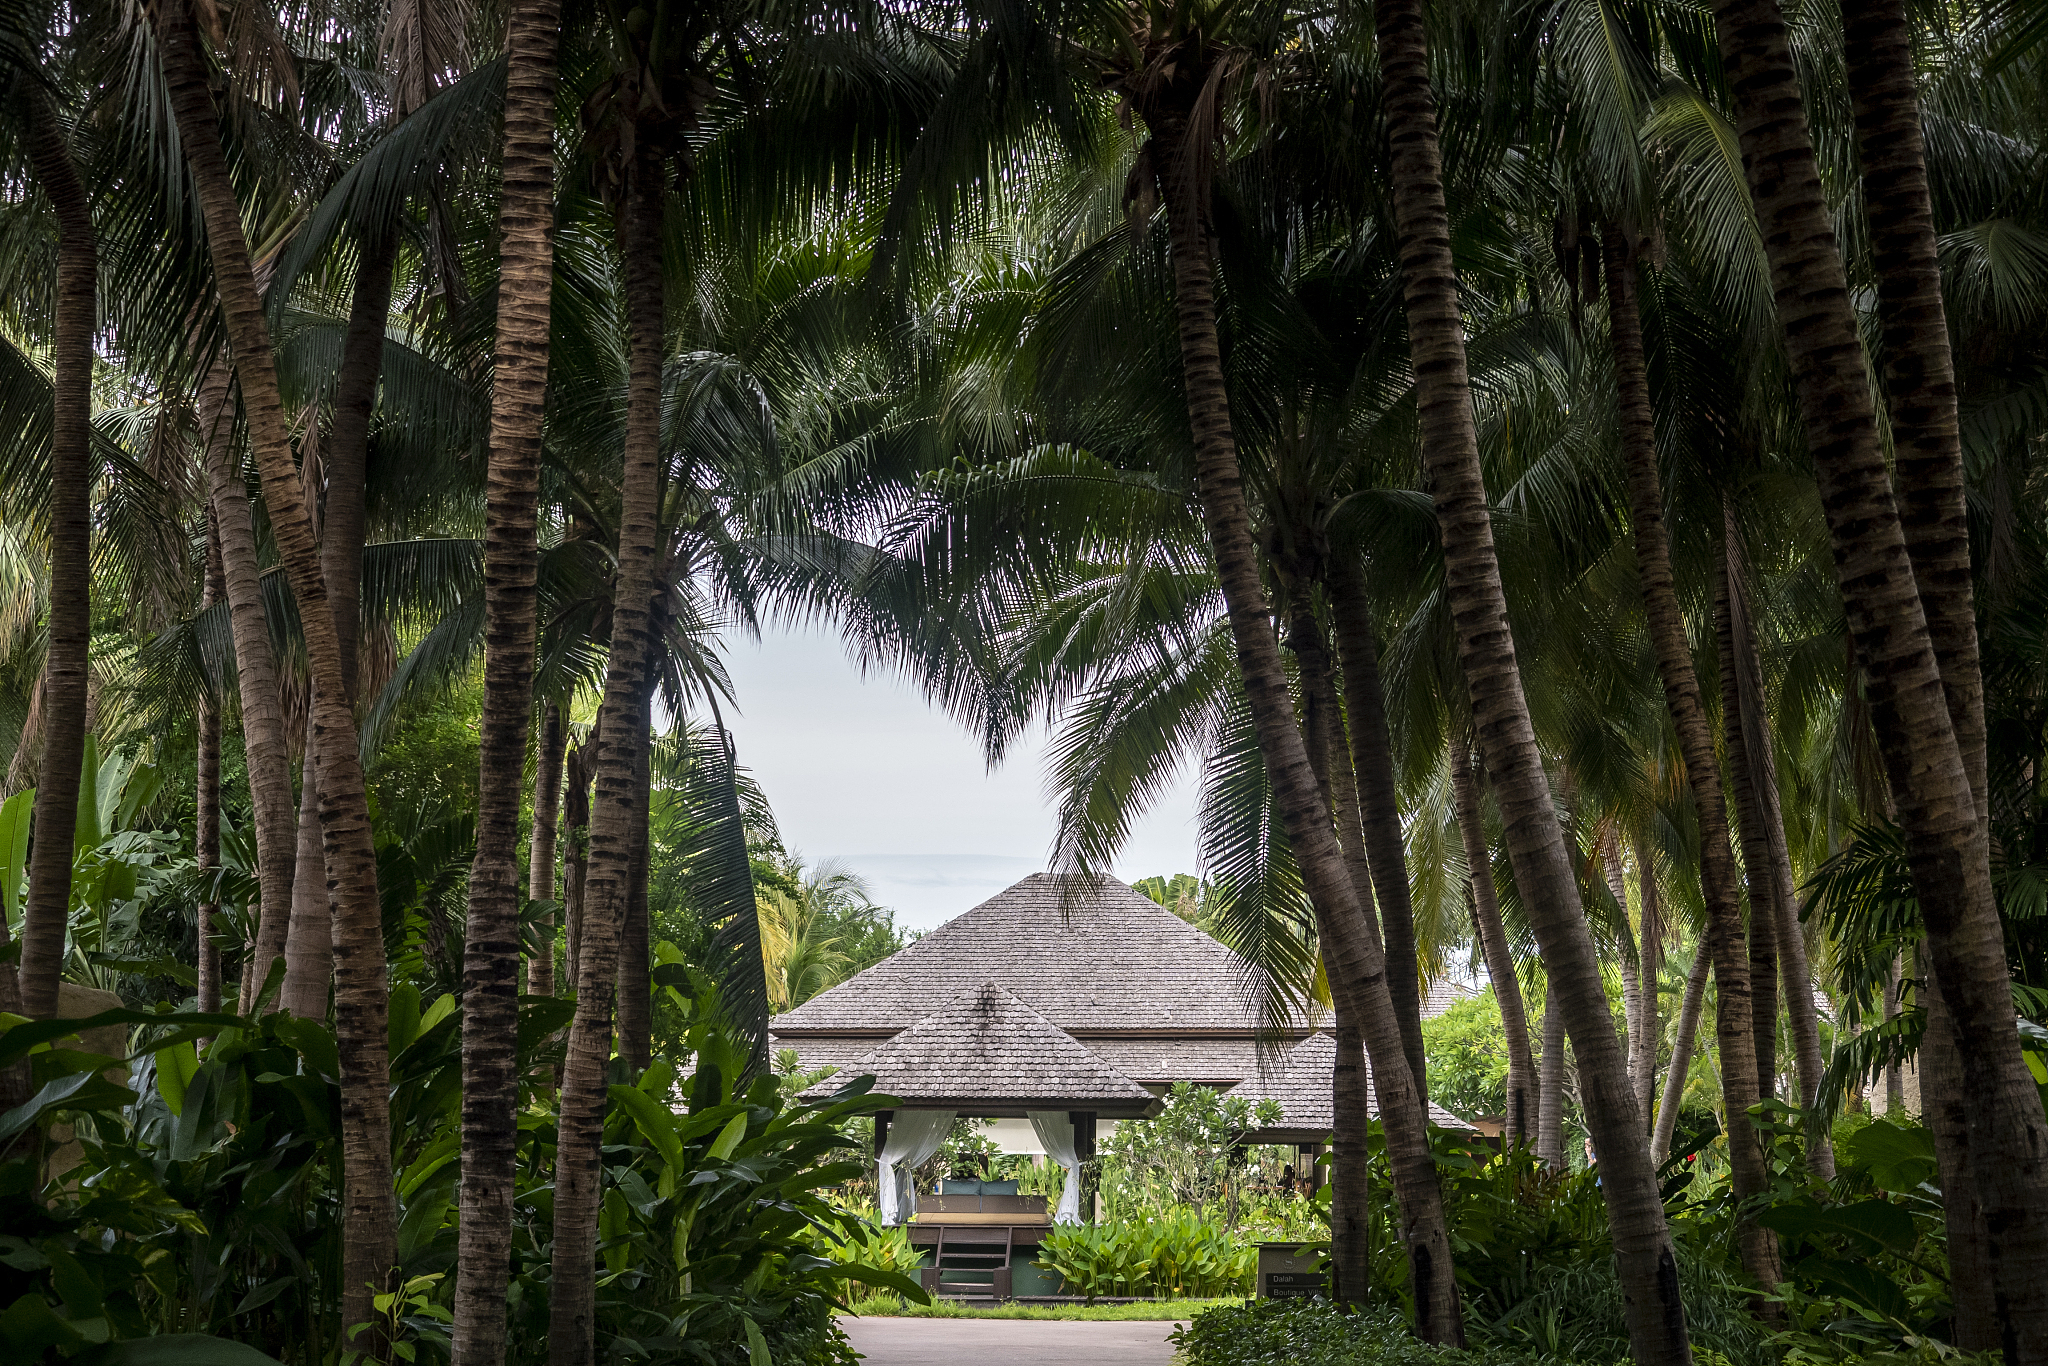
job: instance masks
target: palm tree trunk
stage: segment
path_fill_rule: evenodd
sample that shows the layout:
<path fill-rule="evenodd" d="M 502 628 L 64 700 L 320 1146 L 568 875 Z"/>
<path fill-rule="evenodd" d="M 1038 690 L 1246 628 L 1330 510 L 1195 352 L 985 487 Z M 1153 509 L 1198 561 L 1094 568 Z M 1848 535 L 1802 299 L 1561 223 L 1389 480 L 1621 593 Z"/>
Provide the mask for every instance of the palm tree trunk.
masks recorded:
<path fill-rule="evenodd" d="M 1768 1160 L 1748 1112 L 1758 1099 L 1758 1041 L 1739 890 L 1718 759 L 1693 665 L 1689 639 L 1674 584 L 1637 298 L 1637 262 L 1618 230 L 1610 225 L 1604 234 L 1603 251 L 1612 350 L 1641 596 L 1668 712 L 1676 730 L 1700 829 L 1700 866 L 1716 985 L 1716 1037 L 1724 1091 L 1732 1188 L 1738 1201 L 1754 1199 L 1769 1188 Z M 1780 1278 L 1775 1234 L 1747 1221 L 1739 1233 L 1745 1267 L 1759 1288 L 1769 1291 Z M 1757 919 L 1768 933 L 1769 915 Z"/>
<path fill-rule="evenodd" d="M 1888 972 L 1883 995 L 1883 1017 L 1887 1022 L 1897 1019 L 1901 1010 L 1901 987 L 1902 965 L 1899 958 L 1895 957 Z M 1895 1116 L 1902 1113 L 1904 1105 L 1903 1070 L 1899 1064 L 1895 1063 L 1885 1069 L 1886 1116 Z"/>
<path fill-rule="evenodd" d="M 221 709 L 208 684 L 196 699 L 195 860 L 203 880 L 219 866 L 220 840 L 220 815 Z M 196 915 L 196 1009 L 202 1013 L 216 1013 L 221 1007 L 221 947 L 213 920 L 219 909 L 217 902 L 199 904 Z M 217 605 L 225 594 L 217 522 L 210 507 L 206 510 L 206 553 L 200 609 L 203 614 Z"/>
<path fill-rule="evenodd" d="M 1328 563 L 1325 579 L 1341 664 L 1352 764 L 1355 770 L 1361 823 L 1387 960 L 1389 986 L 1410 1066 L 1425 1102 L 1428 1096 L 1427 1067 L 1421 1032 L 1419 975 L 1414 921 L 1392 753 L 1379 670 L 1377 634 L 1362 568 L 1341 554 Z"/>
<path fill-rule="evenodd" d="M 530 842 L 528 897 L 536 901 L 553 901 L 556 895 L 555 874 L 556 849 L 567 734 L 559 705 L 550 702 L 545 708 L 538 751 Z M 556 992 L 553 944 L 556 919 L 552 914 L 540 920 L 542 942 L 548 947 L 543 953 L 527 958 L 525 994 L 550 997 Z"/>
<path fill-rule="evenodd" d="M 1922 596 L 1921 568 L 1904 530 L 1881 445 L 1857 325 L 1810 138 L 1783 15 L 1775 0 L 1716 0 L 1715 16 L 1748 178 L 1753 193 L 1811 457 L 1816 468 L 1847 618 L 1906 845 L 1929 945 L 1961 1056 L 1971 1148 L 1999 1303 L 2001 1339 L 2011 1360 L 2048 1361 L 2048 1116 L 2021 1053 L 1991 872 L 1982 790 L 1964 751 L 1977 749 L 1967 711 L 1958 725 L 1948 699 L 1974 686 L 1960 660 L 1939 657 Z M 1939 471 L 1906 467 L 1899 473 L 1909 506 L 1931 499 L 1951 505 L 1926 514 L 1946 528 L 1956 495 L 1920 486 Z M 1930 561 L 1927 576 L 1935 617 L 1951 620 L 1956 588 Z M 1922 507 L 1915 506 L 1916 540 L 1928 552 Z"/>
<path fill-rule="evenodd" d="M 50 566 L 45 665 L 42 678 L 43 744 L 32 816 L 33 831 L 19 961 L 21 1008 L 32 1018 L 55 1016 L 70 910 L 75 824 L 86 735 L 91 625 L 90 499 L 93 465 L 91 414 L 98 262 L 90 197 L 77 169 L 66 134 L 47 95 L 38 90 L 30 94 L 29 156 L 36 179 L 52 204 L 58 224 L 58 270 L 52 346 L 53 425 L 49 450 L 50 471 L 49 524 Z"/>
<path fill-rule="evenodd" d="M 1454 802 L 1466 860 L 1475 932 L 1500 1011 L 1508 1056 L 1505 1139 L 1526 1144 L 1534 1138 L 1538 1092 L 1536 1063 L 1531 1051 L 1527 1015 L 1520 984 L 1498 906 L 1470 754 L 1462 735 L 1452 734 L 1449 755 Z"/>
<path fill-rule="evenodd" d="M 322 777 L 320 814 L 329 876 L 337 897 L 336 988 L 337 1041 L 342 1073 L 343 1194 L 340 1216 L 345 1232 L 343 1271 L 343 1329 L 377 1319 L 371 1298 L 386 1287 L 394 1261 L 396 1226 L 389 1123 L 388 984 L 367 799 L 332 614 L 279 393 L 263 298 L 256 282 L 206 76 L 205 58 L 188 0 L 168 0 L 157 13 L 160 48 L 169 96 L 206 226 L 215 279 L 279 557 L 296 595 L 314 692 L 315 766 Z"/>
<path fill-rule="evenodd" d="M 1535 1145 L 1538 1159 L 1553 1171 L 1563 1172 L 1566 1166 L 1563 1138 L 1565 1060 L 1567 1037 L 1564 1013 L 1555 997 L 1547 989 L 1542 1028 L 1542 1052 L 1538 1061 L 1539 1071 Z"/>
<path fill-rule="evenodd" d="M 279 1008 L 299 1018 L 325 1020 L 334 968 L 333 913 L 329 895 L 319 816 L 319 787 L 314 748 L 313 719 L 309 713 L 303 758 L 290 922 L 285 945 L 286 971 Z"/>
<path fill-rule="evenodd" d="M 1598 852 L 1605 884 L 1617 908 L 1624 933 L 1618 946 L 1617 967 L 1622 980 L 1623 1038 L 1631 1085 L 1637 1095 L 1641 1093 L 1642 1022 L 1641 1018 L 1642 980 L 1640 951 L 1629 922 L 1629 905 L 1617 831 L 1611 824 L 1602 829 L 1598 839 Z"/>
<path fill-rule="evenodd" d="M 646 693 L 642 695 L 638 720 L 633 732 L 633 806 L 631 817 L 629 877 L 625 920 L 622 928 L 617 980 L 619 1052 L 632 1068 L 644 1071 L 651 1063 L 652 1012 L 648 881 L 651 720 Z"/>
<path fill-rule="evenodd" d="M 238 1011 L 251 1014 L 275 961 L 284 955 L 295 876 L 297 811 L 292 795 L 277 664 L 262 595 L 252 509 L 234 455 L 232 373 L 224 356 L 208 370 L 196 402 L 213 525 L 217 531 L 235 655 L 242 738 L 251 797 L 258 867 L 259 901 L 254 942 L 246 947 Z"/>
<path fill-rule="evenodd" d="M 1755 758 L 1750 752 L 1750 735 L 1744 723 L 1734 642 L 1735 627 L 1729 599 L 1730 578 L 1724 543 L 1717 559 L 1714 592 L 1714 606 L 1724 745 L 1748 884 L 1749 914 L 1749 973 L 1752 992 L 1751 1013 L 1760 1100 L 1775 1098 L 1778 970 L 1776 888 L 1770 874 L 1770 846 L 1762 824 L 1755 786 Z"/>
<path fill-rule="evenodd" d="M 1695 962 L 1689 974 L 1676 1025 L 1672 1057 L 1655 1120 L 1651 1146 L 1652 1161 L 1660 1166 L 1669 1156 L 1704 1003 L 1705 989 L 1712 960 L 1702 944 L 1696 952 Z"/>
<path fill-rule="evenodd" d="M 1367 935 L 1364 918 L 1299 729 L 1263 589 L 1232 429 L 1216 324 L 1212 254 L 1205 224 L 1210 182 L 1206 175 L 1191 175 L 1188 160 L 1206 154 L 1189 135 L 1186 111 L 1147 121 L 1164 157 L 1170 245 L 1182 364 L 1195 450 L 1199 494 L 1262 754 L 1311 903 L 1332 922 L 1318 927 L 1333 974 L 1333 989 L 1347 993 L 1373 1059 L 1375 1083 L 1411 1269 L 1417 1332 L 1425 1341 L 1463 1344 L 1463 1325 L 1437 1174 L 1427 1140 L 1426 1107 L 1407 1063 L 1379 946 Z"/>
<path fill-rule="evenodd" d="M 582 744 L 569 750 L 566 761 L 567 784 L 564 805 L 564 863 L 565 977 L 572 987 L 580 981 L 580 950 L 588 866 L 590 768 L 594 763 L 598 737 L 595 733 Z"/>
<path fill-rule="evenodd" d="M 1576 1048 L 1588 1121 L 1602 1158 L 1602 1180 L 1625 1298 L 1633 1357 L 1640 1366 L 1665 1366 L 1690 1359 L 1670 1237 L 1621 1050 L 1611 1025 L 1600 966 L 1579 897 L 1522 689 L 1499 573 L 1474 421 L 1420 0 L 1376 0 L 1374 11 L 1383 78 L 1395 217 L 1425 470 L 1437 512 L 1445 558 L 1446 591 L 1483 760 L 1500 806 L 1510 858 L 1551 983 L 1550 1008 L 1561 1010 Z"/>
<path fill-rule="evenodd" d="M 1756 821 L 1762 832 L 1771 904 L 1776 917 L 1776 939 L 1787 1021 L 1794 1052 L 1799 1104 L 1810 1108 L 1817 1099 L 1824 1064 L 1818 1029 L 1818 1013 L 1777 782 L 1775 754 L 1759 655 L 1755 616 L 1750 606 L 1745 567 L 1731 509 L 1724 501 L 1724 549 L 1737 699 L 1756 812 Z M 1836 1168 L 1830 1135 L 1809 1134 L 1808 1161 L 1817 1178 L 1832 1181 Z"/>
<path fill-rule="evenodd" d="M 1648 842 L 1638 835 L 1634 850 L 1638 871 L 1640 902 L 1640 927 L 1638 935 L 1642 986 L 1640 1064 L 1632 1068 L 1640 1110 L 1645 1124 L 1650 1124 L 1656 1092 L 1657 1062 L 1660 1033 L 1660 982 L 1663 928 L 1655 866 Z"/>
<path fill-rule="evenodd" d="M 661 163 L 644 147 L 631 165 L 618 217 L 628 338 L 627 404 L 612 641 L 602 707 L 588 873 L 578 966 L 577 1004 L 564 1068 L 557 1161 L 549 1355 L 551 1366 L 590 1366 L 594 1358 L 596 1233 L 607 1062 L 612 1052 L 612 998 L 630 891 L 636 786 L 635 749 L 643 741 L 647 664 L 654 650 L 652 600 L 660 545 L 658 504 L 664 305 L 661 251 L 663 180 Z"/>
<path fill-rule="evenodd" d="M 551 314 L 555 107 L 561 0 L 519 0 L 509 18 L 500 233 L 500 257 L 485 530 L 485 695 L 480 722 L 478 842 L 470 876 L 464 958 L 460 1218 L 452 1366 L 502 1366 L 507 1347 L 506 1292 L 510 1276 L 519 1079 L 516 1074 L 520 944 L 518 887 L 514 867 L 533 683 L 537 612 L 539 474 Z M 551 728 L 543 742 L 531 857 L 532 897 L 545 897 L 538 880 L 552 881 L 554 813 L 541 799 L 559 781 L 562 735 L 560 712 L 549 707 Z M 553 994 L 552 943 L 539 981 Z M 529 967 L 529 990 L 540 990 Z"/>
<path fill-rule="evenodd" d="M 1963 765 L 1983 822 L 1988 817 L 1987 750 L 1956 386 L 1943 298 L 1909 23 L 1900 0 L 1843 0 L 1844 53 L 1854 118 L 1881 333 L 1882 376 L 1894 446 L 1894 480 L 1901 499 L 1900 520 Z"/>
<path fill-rule="evenodd" d="M 1923 944 L 1918 965 L 1923 980 L 1918 992 L 1928 1018 L 1918 1058 L 1922 1117 L 1934 1141 L 1949 1247 L 1950 1289 L 1953 1312 L 1951 1342 L 1964 1351 L 1998 1351 L 2002 1343 L 1996 1299 L 1997 1279 L 1989 1257 L 1990 1244 L 1972 1144 L 1966 1090 L 1957 1083 L 1964 1073 L 1954 1026 Z"/>
<path fill-rule="evenodd" d="M 1331 1298 L 1340 1305 L 1365 1305 L 1370 1292 L 1372 1240 L 1370 1218 L 1369 1136 L 1370 1118 L 1368 1069 L 1362 1032 L 1350 1021 L 1347 1010 L 1339 1006 L 1335 1018 L 1336 1058 L 1332 1081 L 1332 1186 L 1330 1215 L 1334 1279 Z"/>

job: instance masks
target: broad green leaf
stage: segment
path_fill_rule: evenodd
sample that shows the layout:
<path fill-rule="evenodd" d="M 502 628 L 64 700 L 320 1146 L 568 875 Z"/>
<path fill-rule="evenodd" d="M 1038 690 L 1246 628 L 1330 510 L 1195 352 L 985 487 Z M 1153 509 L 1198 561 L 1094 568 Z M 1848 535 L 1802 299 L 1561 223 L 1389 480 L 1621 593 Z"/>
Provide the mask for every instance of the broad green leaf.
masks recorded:
<path fill-rule="evenodd" d="M 138 1339 L 107 1345 L 80 1359 L 86 1366 L 282 1366 L 275 1359 L 247 1345 L 202 1334 L 177 1334 Z"/>
<path fill-rule="evenodd" d="M 426 1034 L 452 1015 L 458 1007 L 455 997 L 449 993 L 443 993 L 426 1011 L 420 1020 L 416 1037 Z"/>
<path fill-rule="evenodd" d="M 81 770 L 74 841 L 74 849 L 81 851 L 97 848 L 104 837 L 100 816 L 98 785 L 101 766 L 95 738 L 87 735 Z"/>
<path fill-rule="evenodd" d="M 742 1316 L 747 1338 L 751 1366 L 773 1366 L 773 1360 L 761 1330 L 756 1321 L 750 1316 Z"/>
<path fill-rule="evenodd" d="M 682 1142 L 676 1131 L 674 1117 L 650 1096 L 634 1087 L 616 1084 L 608 1089 L 611 1099 L 630 1115 L 639 1129 L 672 1170 L 680 1171 L 687 1165 Z"/>
<path fill-rule="evenodd" d="M 391 989 L 388 1010 L 388 1054 L 395 1057 L 420 1034 L 420 995 L 417 987 L 410 983 L 401 983 Z"/>
<path fill-rule="evenodd" d="M 1874 1181 L 1882 1189 L 1905 1192 L 1915 1190 L 1921 1184 L 1935 1179 L 1937 1169 L 1932 1138 L 1925 1128 L 1896 1126 L 1884 1120 L 1878 1120 L 1859 1129 L 1845 1141 L 1844 1150 L 1852 1162 L 1868 1168 Z"/>
<path fill-rule="evenodd" d="M 26 871 L 35 789 L 24 789 L 0 803 L 0 905 L 12 924 Z"/>
<path fill-rule="evenodd" d="M 0 1140 L 5 1140 L 27 1129 L 53 1110 L 84 1110 L 117 1109 L 138 1099 L 135 1092 L 106 1080 L 99 1071 L 86 1071 L 56 1079 L 44 1086 L 31 1100 L 0 1117 Z"/>
<path fill-rule="evenodd" d="M 747 1116 L 743 1113 L 736 1116 L 727 1125 L 710 1147 L 709 1155 L 715 1159 L 724 1160 L 729 1159 L 745 1135 L 747 1124 Z"/>
<path fill-rule="evenodd" d="M 199 1061 L 195 1044 L 187 1041 L 158 1051 L 156 1058 L 158 1088 L 174 1117 L 181 1113 L 188 1086 L 198 1069 Z"/>

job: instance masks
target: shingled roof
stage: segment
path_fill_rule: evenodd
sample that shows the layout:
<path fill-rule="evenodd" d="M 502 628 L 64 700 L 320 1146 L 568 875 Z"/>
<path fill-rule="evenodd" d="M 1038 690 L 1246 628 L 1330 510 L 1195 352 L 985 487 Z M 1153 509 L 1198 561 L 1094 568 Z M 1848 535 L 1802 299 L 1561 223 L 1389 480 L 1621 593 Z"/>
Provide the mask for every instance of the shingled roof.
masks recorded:
<path fill-rule="evenodd" d="M 1303 1141 L 1309 1136 L 1327 1134 L 1333 1127 L 1332 1085 L 1336 1055 L 1335 1037 L 1320 1030 L 1288 1052 L 1279 1073 L 1263 1081 L 1250 1081 L 1229 1093 L 1255 1102 L 1266 1097 L 1281 1103 L 1281 1120 L 1252 1134 L 1253 1141 Z M 1469 1130 L 1472 1126 L 1433 1103 L 1428 1107 L 1430 1122 L 1446 1129 Z M 1370 1114 L 1378 1115 L 1377 1094 L 1371 1087 L 1370 1061 L 1366 1063 Z"/>
<path fill-rule="evenodd" d="M 850 1077 L 873 1074 L 877 1093 L 895 1096 L 912 1108 L 967 1109 L 976 1114 L 1023 1113 L 1029 1110 L 1092 1110 L 1111 1118 L 1144 1115 L 1158 1104 L 1150 1092 L 1119 1072 L 1001 985 L 985 980 L 847 1066 L 842 1073 L 807 1090 L 803 1097 L 817 1100 L 838 1089 Z"/>
<path fill-rule="evenodd" d="M 1169 1034 L 1185 1031 L 1245 1032 L 1256 1024 L 1243 1002 L 1240 964 L 1228 948 L 1129 887 L 1108 878 L 1085 880 L 1036 873 L 936 929 L 900 952 L 804 1003 L 772 1022 L 772 1033 L 792 1041 L 805 1035 L 869 1032 L 876 1036 L 904 1028 L 984 981 L 999 981 L 1061 1029 Z"/>

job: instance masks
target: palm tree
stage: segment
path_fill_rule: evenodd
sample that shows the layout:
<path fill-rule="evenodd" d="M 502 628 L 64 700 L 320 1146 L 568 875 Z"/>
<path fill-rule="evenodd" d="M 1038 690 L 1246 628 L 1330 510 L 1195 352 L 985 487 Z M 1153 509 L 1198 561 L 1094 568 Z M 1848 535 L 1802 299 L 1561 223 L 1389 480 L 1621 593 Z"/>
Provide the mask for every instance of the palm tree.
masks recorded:
<path fill-rule="evenodd" d="M 1776 0 L 1717 0 L 1716 25 L 1806 436 L 1820 484 L 1844 607 L 1909 855 L 1934 965 L 1961 1051 L 1970 1135 L 2004 1340 L 2017 1359 L 2048 1358 L 2048 1169 L 2048 1116 L 2021 1055 L 1991 874 L 1988 832 L 1963 746 L 1975 747 L 1971 719 L 1951 716 L 1950 693 L 1967 700 L 1970 687 L 1944 688 L 1959 662 L 1939 656 L 1883 454 L 1854 311 L 1821 183 L 1784 19 Z M 1935 616 L 1955 612 L 1953 576 L 1930 566 Z M 1948 496 L 1901 480 L 1906 503 Z M 1961 524 L 1938 512 L 1920 526 Z"/>
<path fill-rule="evenodd" d="M 478 841 L 470 876 L 464 951 L 462 1178 L 453 1357 L 456 1366 L 499 1366 L 506 1351 L 505 1289 L 509 1278 L 517 1119 L 517 1002 L 520 964 L 519 897 L 514 865 L 533 684 L 537 613 L 537 517 L 552 294 L 555 103 L 561 0 L 524 0 L 512 9 L 508 32 L 498 289 L 485 540 L 485 696 L 480 724 Z M 553 877 L 553 812 L 545 798 L 559 790 L 563 728 L 559 710 L 550 705 L 541 754 L 531 853 L 530 896 L 545 897 L 541 876 Z M 552 992 L 552 936 L 543 983 Z M 529 991 L 542 987 L 529 968 Z"/>
<path fill-rule="evenodd" d="M 20 1007 L 31 1017 L 48 1018 L 57 1014 L 59 973 L 65 956 L 70 907 L 74 828 L 85 743 L 91 627 L 90 492 L 93 465 L 91 405 L 97 301 L 98 256 L 91 201 L 56 110 L 46 91 L 30 91 L 28 152 L 37 181 L 54 208 L 59 231 L 57 296 L 52 347 L 54 415 L 50 445 L 50 570 L 47 642 L 42 689 L 44 746 L 34 805 L 34 828 L 19 966 Z"/>
<path fill-rule="evenodd" d="M 1300 729 L 1267 606 L 1238 460 L 1218 340 L 1210 211 L 1224 97 L 1250 63 L 1246 52 L 1229 44 L 1229 6 L 1210 11 L 1195 4 L 1163 4 L 1111 17 L 1116 49 L 1096 59 L 1107 82 L 1144 122 L 1151 137 L 1136 173 L 1139 193 L 1163 199 L 1199 497 L 1262 755 L 1295 857 L 1309 892 L 1337 999 L 1357 1016 L 1371 1058 L 1402 1215 L 1402 1238 L 1409 1255 L 1418 1334 L 1428 1341 L 1463 1343 L 1463 1328 L 1437 1179 L 1428 1149 L 1421 1093 L 1406 1058 L 1378 934 L 1364 914 Z"/>
<path fill-rule="evenodd" d="M 535 901 L 554 901 L 557 895 L 556 862 L 567 738 L 561 706 L 553 701 L 543 704 L 540 737 L 536 749 L 536 769 L 529 851 L 528 898 Z M 530 955 L 526 963 L 525 994 L 551 997 L 555 991 L 555 966 L 552 946 L 559 917 L 550 913 L 538 922 L 541 940 L 549 946 L 546 952 Z"/>
<path fill-rule="evenodd" d="M 866 883 L 857 875 L 828 860 L 800 874 L 796 894 L 776 888 L 763 888 L 759 898 L 762 948 L 772 1007 L 779 1012 L 786 1011 L 844 979 L 850 961 L 842 951 L 843 927 L 871 913 L 873 906 Z"/>
<path fill-rule="evenodd" d="M 1419 0 L 1375 0 L 1402 282 L 1420 413 L 1422 455 L 1441 527 L 1449 602 L 1481 752 L 1500 806 L 1511 860 L 1550 979 L 1550 1009 L 1560 1010 L 1578 1059 L 1588 1123 L 1601 1158 L 1602 1181 L 1627 1300 L 1631 1347 L 1639 1364 L 1683 1363 L 1690 1358 L 1682 1305 L 1676 1299 L 1675 1264 L 1656 1176 L 1609 1012 L 1592 938 L 1583 914 L 1519 679 L 1479 457 L 1443 186 L 1427 45 Z"/>
<path fill-rule="evenodd" d="M 206 75 L 206 57 L 190 5 L 172 0 L 156 16 L 165 80 L 206 229 L 213 272 L 278 551 L 298 603 L 314 691 L 315 766 L 323 776 L 320 813 L 327 868 L 336 899 L 336 1019 L 343 1087 L 344 1334 L 378 1320 L 371 1298 L 384 1290 L 394 1259 L 396 1220 L 389 1127 L 387 1002 L 380 905 L 366 796 L 337 637 L 279 395 L 269 332 Z"/>
<path fill-rule="evenodd" d="M 1708 909 L 1708 947 L 1714 958 L 1717 1042 L 1726 1104 L 1732 1184 L 1738 1199 L 1750 1200 L 1767 1191 L 1770 1179 L 1765 1152 L 1748 1114 L 1759 1098 L 1760 1035 L 1775 1038 L 1775 992 L 1770 1010 L 1752 1009 L 1751 959 L 1745 952 L 1742 909 L 1718 758 L 1692 662 L 1691 649 L 1674 584 L 1638 300 L 1637 259 L 1631 244 L 1610 224 L 1602 248 L 1610 330 L 1639 581 L 1666 702 L 1678 736 L 1699 820 L 1701 873 Z M 1776 1234 L 1749 1222 L 1741 1234 L 1745 1267 L 1759 1287 L 1774 1287 L 1779 1279 Z M 1760 900 L 1751 919 L 1753 942 L 1769 946 L 1773 917 Z M 1775 952 L 1765 963 L 1775 982 Z"/>
<path fill-rule="evenodd" d="M 1500 1011 L 1508 1051 L 1507 1110 L 1503 1136 L 1511 1142 L 1529 1142 L 1534 1135 L 1537 1103 L 1537 1074 L 1520 985 L 1496 897 L 1471 758 L 1463 737 L 1452 737 L 1449 759 L 1457 822 L 1463 842 L 1475 932 Z"/>

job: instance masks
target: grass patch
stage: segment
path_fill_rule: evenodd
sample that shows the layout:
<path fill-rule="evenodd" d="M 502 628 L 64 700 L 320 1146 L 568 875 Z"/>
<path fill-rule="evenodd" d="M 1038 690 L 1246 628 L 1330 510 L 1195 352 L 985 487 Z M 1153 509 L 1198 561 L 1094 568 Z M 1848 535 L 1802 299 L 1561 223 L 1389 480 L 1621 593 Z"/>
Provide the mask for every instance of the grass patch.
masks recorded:
<path fill-rule="evenodd" d="M 1171 1300 L 1122 1304 L 1045 1306 L 1012 1304 L 989 1307 L 970 1307 L 943 1300 L 928 1306 L 912 1304 L 894 1295 L 878 1294 L 851 1301 L 852 1312 L 862 1317 L 896 1317 L 1070 1321 L 1154 1321 L 1189 1320 L 1202 1310 L 1240 1307 L 1245 1301 L 1236 1298 Z"/>

